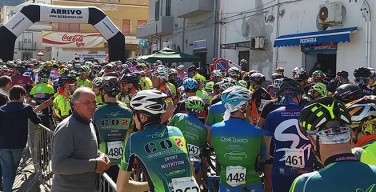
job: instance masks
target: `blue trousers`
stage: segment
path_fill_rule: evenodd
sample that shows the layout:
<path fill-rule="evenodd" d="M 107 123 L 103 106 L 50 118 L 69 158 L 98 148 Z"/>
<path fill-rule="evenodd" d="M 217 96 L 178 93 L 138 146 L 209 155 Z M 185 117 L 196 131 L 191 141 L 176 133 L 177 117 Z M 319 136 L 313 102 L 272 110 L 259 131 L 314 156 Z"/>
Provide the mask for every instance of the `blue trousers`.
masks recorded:
<path fill-rule="evenodd" d="M 23 150 L 24 149 L 0 149 L 0 163 L 2 166 L 3 186 L 3 188 L 4 192 L 12 192 L 12 187 L 16 176 L 16 172 L 20 162 L 22 156 Z"/>

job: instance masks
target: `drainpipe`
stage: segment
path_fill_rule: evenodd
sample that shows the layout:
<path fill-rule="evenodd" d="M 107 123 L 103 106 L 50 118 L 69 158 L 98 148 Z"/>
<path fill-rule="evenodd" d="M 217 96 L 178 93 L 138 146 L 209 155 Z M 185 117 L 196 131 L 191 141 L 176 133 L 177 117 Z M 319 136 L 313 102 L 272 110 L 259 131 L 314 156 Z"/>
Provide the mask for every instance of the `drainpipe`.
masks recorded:
<path fill-rule="evenodd" d="M 371 18 L 370 16 L 369 19 L 367 22 L 367 43 L 366 41 L 367 47 L 367 67 L 371 67 L 371 40 L 372 38 L 371 36 L 372 32 L 371 34 L 372 29 Z"/>
<path fill-rule="evenodd" d="M 279 27 L 280 23 L 279 19 L 280 5 L 280 0 L 277 0 L 277 6 L 276 23 L 276 33 L 275 38 L 278 38 L 279 34 Z M 274 67 L 275 65 L 274 69 L 275 69 L 278 67 L 279 53 L 279 49 L 280 48 L 276 47 L 274 49 L 274 53 L 273 55 L 275 64 L 274 62 Z"/>
<path fill-rule="evenodd" d="M 183 18 L 183 26 L 182 31 L 183 29 L 182 34 L 182 45 L 181 52 L 184 53 L 185 45 L 185 32 L 186 18 Z"/>
<path fill-rule="evenodd" d="M 219 57 L 219 24 L 219 17 L 220 1 L 222 0 L 214 0 L 214 32 L 213 36 L 214 46 L 214 57 L 217 58 Z"/>

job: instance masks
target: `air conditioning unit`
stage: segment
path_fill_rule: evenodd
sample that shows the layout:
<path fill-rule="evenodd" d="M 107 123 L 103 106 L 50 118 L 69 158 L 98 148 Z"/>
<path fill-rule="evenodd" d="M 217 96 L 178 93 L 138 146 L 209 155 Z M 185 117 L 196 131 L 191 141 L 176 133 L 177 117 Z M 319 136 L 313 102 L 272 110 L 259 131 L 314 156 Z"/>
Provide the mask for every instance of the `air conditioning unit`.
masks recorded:
<path fill-rule="evenodd" d="M 342 24 L 343 18 L 345 14 L 344 7 L 342 3 L 336 2 L 328 2 L 324 4 L 321 4 L 319 7 L 318 19 L 319 17 L 319 24 L 326 26 L 333 26 L 337 25 Z"/>
<path fill-rule="evenodd" d="M 251 49 L 264 49 L 265 45 L 265 37 L 263 36 L 254 36 L 256 37 L 251 37 L 250 44 L 251 45 Z"/>

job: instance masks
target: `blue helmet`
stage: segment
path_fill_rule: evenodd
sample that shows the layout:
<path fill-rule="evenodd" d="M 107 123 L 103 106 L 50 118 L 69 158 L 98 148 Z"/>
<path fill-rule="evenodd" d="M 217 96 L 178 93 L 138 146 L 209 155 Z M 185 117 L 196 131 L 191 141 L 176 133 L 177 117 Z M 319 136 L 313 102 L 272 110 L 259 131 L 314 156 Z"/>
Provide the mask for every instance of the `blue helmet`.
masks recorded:
<path fill-rule="evenodd" d="M 185 91 L 192 91 L 194 92 L 198 90 L 198 83 L 195 79 L 191 78 L 188 78 L 183 81 L 183 86 Z"/>
<path fill-rule="evenodd" d="M 225 90 L 222 94 L 221 99 L 227 110 L 228 107 L 234 109 L 235 109 L 243 105 L 248 101 L 251 100 L 251 94 L 249 90 L 243 87 L 239 86 L 234 86 Z M 236 110 L 234 110 L 228 109 L 232 111 L 231 112 Z"/>

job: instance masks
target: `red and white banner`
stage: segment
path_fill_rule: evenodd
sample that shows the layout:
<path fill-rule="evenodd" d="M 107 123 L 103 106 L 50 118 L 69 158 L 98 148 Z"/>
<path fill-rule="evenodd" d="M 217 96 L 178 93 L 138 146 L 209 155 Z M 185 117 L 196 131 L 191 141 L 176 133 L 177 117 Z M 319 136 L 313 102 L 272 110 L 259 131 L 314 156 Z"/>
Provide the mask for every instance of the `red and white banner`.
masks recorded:
<path fill-rule="evenodd" d="M 93 48 L 104 47 L 105 38 L 99 33 L 79 33 L 57 32 L 43 32 L 42 40 L 43 46 L 48 47 L 54 47 L 75 48 Z"/>

